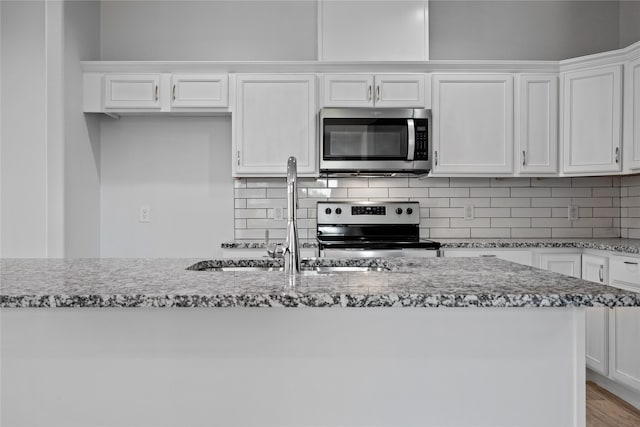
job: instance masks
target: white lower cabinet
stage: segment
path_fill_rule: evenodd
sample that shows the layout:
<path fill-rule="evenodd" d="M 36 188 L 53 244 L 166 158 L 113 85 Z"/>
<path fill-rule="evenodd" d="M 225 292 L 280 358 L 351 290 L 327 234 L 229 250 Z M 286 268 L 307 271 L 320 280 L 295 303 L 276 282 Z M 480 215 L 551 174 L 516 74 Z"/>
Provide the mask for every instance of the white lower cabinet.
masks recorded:
<path fill-rule="evenodd" d="M 609 366 L 611 378 L 635 390 L 640 392 L 640 307 L 635 307 L 615 308 L 611 313 L 609 329 L 610 341 L 610 362 Z M 610 283 L 614 286 L 636 291 L 640 293 L 640 270 L 639 266 L 640 258 L 621 256 L 610 256 Z"/>
<path fill-rule="evenodd" d="M 233 176 L 286 176 L 287 159 L 291 156 L 296 156 L 298 174 L 302 176 L 317 176 L 318 169 L 316 135 L 317 112 L 316 101 L 316 74 L 277 74 L 265 75 L 243 74 L 236 77 L 236 100 L 235 109 L 232 115 L 233 139 Z"/>
<path fill-rule="evenodd" d="M 614 309 L 611 313 L 609 329 L 610 337 L 610 374 L 611 378 L 639 392 L 640 392 L 640 308 L 636 307 L 623 307 Z"/>
<path fill-rule="evenodd" d="M 537 260 L 536 264 L 539 268 L 574 277 L 581 278 L 581 253 L 536 253 Z"/>
<path fill-rule="evenodd" d="M 608 321 L 610 308 L 605 307 L 590 307 L 586 309 L 586 365 L 591 369 L 603 375 L 608 375 L 609 369 L 609 346 Z M 603 284 L 608 283 L 608 258 L 606 257 L 588 254 L 582 254 L 582 279 Z"/>

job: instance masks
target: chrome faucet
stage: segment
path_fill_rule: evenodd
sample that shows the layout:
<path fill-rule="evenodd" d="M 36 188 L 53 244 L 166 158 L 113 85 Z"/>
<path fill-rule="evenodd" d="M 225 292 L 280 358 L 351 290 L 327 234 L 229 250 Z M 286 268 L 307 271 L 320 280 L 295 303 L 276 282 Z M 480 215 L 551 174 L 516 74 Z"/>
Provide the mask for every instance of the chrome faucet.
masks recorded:
<path fill-rule="evenodd" d="M 288 160 L 287 165 L 287 220 L 286 237 L 284 245 L 273 243 L 269 245 L 269 238 L 268 229 L 265 233 L 265 238 L 268 254 L 272 257 L 283 257 L 285 261 L 285 271 L 289 274 L 300 273 L 300 250 L 298 237 L 297 220 L 298 195 L 297 192 L 297 161 L 295 157 L 291 156 Z"/>
<path fill-rule="evenodd" d="M 286 236 L 284 248 L 285 270 L 288 274 L 300 273 L 300 252 L 298 236 L 297 221 L 298 193 L 297 195 L 297 161 L 295 157 L 291 156 L 288 160 L 287 165 L 287 223 Z"/>

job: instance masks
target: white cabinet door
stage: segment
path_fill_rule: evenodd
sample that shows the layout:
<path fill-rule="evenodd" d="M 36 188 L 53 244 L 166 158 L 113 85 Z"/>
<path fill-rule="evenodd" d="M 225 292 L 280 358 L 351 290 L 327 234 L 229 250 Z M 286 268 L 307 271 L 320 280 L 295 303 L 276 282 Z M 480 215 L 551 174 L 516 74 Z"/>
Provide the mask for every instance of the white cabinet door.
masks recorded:
<path fill-rule="evenodd" d="M 434 174 L 513 174 L 513 77 L 509 74 L 465 75 L 442 75 L 433 75 L 433 120 Z"/>
<path fill-rule="evenodd" d="M 609 348 L 608 323 L 609 309 L 606 307 L 588 307 L 586 310 L 586 365 L 591 369 L 603 375 L 608 375 L 609 362 L 608 357 Z M 607 269 L 608 259 L 604 257 L 588 254 L 582 254 L 582 279 L 603 284 L 607 284 Z"/>
<path fill-rule="evenodd" d="M 620 170 L 621 103 L 621 66 L 617 65 L 582 71 L 568 72 L 563 75 L 563 116 L 562 120 L 563 172 L 569 174 L 581 174 L 615 172 Z"/>
<path fill-rule="evenodd" d="M 610 377 L 639 391 L 640 391 L 640 308 L 636 307 L 615 308 L 610 316 L 609 332 L 610 336 Z M 610 284 L 619 287 L 634 291 L 640 292 L 640 258 L 614 255 L 610 257 Z"/>
<path fill-rule="evenodd" d="M 104 103 L 105 109 L 160 109 L 160 74 L 109 74 L 105 76 L 105 98 Z"/>
<path fill-rule="evenodd" d="M 624 134 L 625 148 L 624 153 L 625 168 L 632 169 L 640 169 L 640 58 L 630 62 L 625 65 L 625 83 L 624 112 L 625 116 L 624 121 Z"/>
<path fill-rule="evenodd" d="M 428 60 L 428 0 L 340 0 L 321 0 L 319 4 L 319 60 L 324 61 L 423 61 Z"/>
<path fill-rule="evenodd" d="M 172 89 L 171 108 L 207 108 L 228 107 L 228 79 L 227 75 L 215 75 L 207 74 L 203 75 L 183 74 L 173 74 L 171 78 L 172 84 Z"/>
<path fill-rule="evenodd" d="M 375 77 L 375 106 L 383 108 L 389 107 L 406 108 L 425 108 L 425 76 L 422 74 L 377 74 Z"/>
<path fill-rule="evenodd" d="M 247 75 L 237 75 L 237 86 L 235 111 L 232 116 L 233 128 L 233 176 L 285 176 L 288 156 L 293 156 L 297 158 L 298 171 L 300 175 L 312 176 L 318 173 L 316 134 L 317 110 L 315 97 L 316 89 L 316 76 L 311 74 Z"/>
<path fill-rule="evenodd" d="M 581 277 L 581 254 L 551 253 L 541 253 L 539 256 L 539 268 L 579 278 Z"/>
<path fill-rule="evenodd" d="M 610 376 L 614 379 L 640 392 L 640 308 L 636 307 L 621 307 L 613 310 L 611 314 L 610 331 L 610 345 L 611 347 Z"/>
<path fill-rule="evenodd" d="M 374 103 L 374 79 L 373 75 L 367 74 L 327 74 L 322 77 L 323 81 L 323 106 L 328 107 L 373 107 Z"/>
<path fill-rule="evenodd" d="M 616 255 L 610 257 L 610 285 L 640 293 L 640 258 Z"/>
<path fill-rule="evenodd" d="M 558 96 L 558 75 L 536 75 L 524 74 L 517 77 L 515 131 L 518 150 L 516 150 L 516 157 L 520 174 L 544 174 L 557 172 Z"/>
<path fill-rule="evenodd" d="M 327 107 L 338 107 L 421 108 L 425 108 L 425 74 L 382 74 L 378 75 L 362 74 L 327 74 L 322 77 L 323 97 L 322 106 Z"/>

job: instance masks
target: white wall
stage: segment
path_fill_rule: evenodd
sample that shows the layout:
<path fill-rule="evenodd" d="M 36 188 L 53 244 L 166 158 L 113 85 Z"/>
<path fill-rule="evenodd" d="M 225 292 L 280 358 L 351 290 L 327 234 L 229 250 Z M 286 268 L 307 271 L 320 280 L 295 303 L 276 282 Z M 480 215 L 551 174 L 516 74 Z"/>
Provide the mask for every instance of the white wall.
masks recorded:
<path fill-rule="evenodd" d="M 99 58 L 99 6 L 96 2 L 52 1 L 1 1 L 2 11 L 2 157 L 2 189 L 1 193 L 2 225 L 1 252 L 3 257 L 59 257 L 98 256 L 99 223 L 98 218 L 99 178 L 95 161 L 91 161 L 92 146 L 88 136 L 91 126 L 97 130 L 97 123 L 86 122 L 81 105 L 82 94 L 80 60 Z"/>
<path fill-rule="evenodd" d="M 24 2 L 3 0 L 0 4 L 1 12 L 0 36 L 2 60 L 1 81 L 2 124 L 1 133 L 1 201 L 1 252 L 3 257 L 47 257 L 47 132 L 45 40 L 45 4 L 41 1 Z"/>
<path fill-rule="evenodd" d="M 99 221 L 100 177 L 99 117 L 93 115 L 85 115 L 82 111 L 82 76 L 80 60 L 99 60 L 99 33 L 100 7 L 97 1 L 66 1 L 65 5 L 64 58 L 64 93 L 65 167 L 64 171 L 65 193 L 64 217 L 65 229 L 65 257 L 99 257 L 100 225 Z"/>
<path fill-rule="evenodd" d="M 620 47 L 625 47 L 638 41 L 640 41 L 640 1 L 636 0 L 620 0 Z"/>
<path fill-rule="evenodd" d="M 559 60 L 619 48 L 619 5 L 617 1 L 492 1 L 466 1 L 430 0 L 430 59 L 468 59 Z"/>
<path fill-rule="evenodd" d="M 101 1 L 101 55 L 103 60 L 312 60 L 317 56 L 317 9 L 315 0 L 278 1 Z M 556 1 L 504 1 L 484 0 L 470 1 L 430 0 L 430 59 L 521 59 L 556 60 L 619 48 L 620 4 L 616 1 L 584 1 L 578 0 Z"/>
<path fill-rule="evenodd" d="M 231 117 L 125 117 L 115 120 L 104 117 L 101 123 L 101 257 L 213 257 L 221 255 L 220 243 L 234 238 L 233 181 L 231 177 Z M 140 205 L 148 205 L 151 209 L 151 223 L 137 222 Z"/>
<path fill-rule="evenodd" d="M 316 28 L 317 7 L 315 1 L 220 1 L 101 1 L 101 55 L 103 60 L 283 60 L 291 59 L 311 60 L 316 58 L 317 47 Z"/>

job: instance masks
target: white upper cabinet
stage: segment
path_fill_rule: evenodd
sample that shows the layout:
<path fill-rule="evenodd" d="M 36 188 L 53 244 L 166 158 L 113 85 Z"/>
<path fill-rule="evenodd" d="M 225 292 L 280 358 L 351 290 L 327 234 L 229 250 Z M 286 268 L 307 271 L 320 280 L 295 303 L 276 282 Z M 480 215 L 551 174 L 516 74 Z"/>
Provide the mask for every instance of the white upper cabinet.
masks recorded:
<path fill-rule="evenodd" d="M 86 73 L 83 77 L 83 100 L 85 112 L 100 112 L 114 115 L 133 113 L 168 113 L 172 112 L 187 113 L 212 113 L 216 114 L 228 112 L 229 100 L 228 74 L 181 74 L 159 73 L 131 73 L 127 74 L 113 73 Z"/>
<path fill-rule="evenodd" d="M 171 85 L 172 89 L 171 100 L 171 108 L 205 108 L 228 107 L 228 75 L 194 74 L 173 74 L 171 77 Z"/>
<path fill-rule="evenodd" d="M 325 107 L 373 107 L 374 103 L 373 90 L 374 92 L 374 76 L 369 74 L 327 74 L 322 77 L 322 90 L 323 98 L 322 105 Z"/>
<path fill-rule="evenodd" d="M 425 108 L 426 104 L 425 79 L 425 74 L 326 74 L 322 78 L 323 107 L 372 107 L 385 108 L 389 107 L 400 108 Z"/>
<path fill-rule="evenodd" d="M 319 60 L 324 61 L 423 61 L 428 60 L 428 1 L 404 0 L 319 0 Z"/>
<path fill-rule="evenodd" d="M 625 168 L 634 170 L 635 174 L 640 167 L 640 58 L 625 64 L 625 86 L 624 109 L 624 154 Z"/>
<path fill-rule="evenodd" d="M 562 126 L 563 150 L 563 173 L 570 174 L 614 173 L 621 170 L 620 160 L 622 87 L 621 83 L 621 66 L 616 65 L 580 71 L 566 72 L 563 76 L 563 95 Z"/>
<path fill-rule="evenodd" d="M 105 88 L 104 109 L 161 109 L 160 92 L 161 74 L 110 74 L 105 76 L 104 82 Z"/>
<path fill-rule="evenodd" d="M 520 174 L 548 174 L 557 173 L 558 131 L 558 75 L 540 75 L 524 74 L 516 77 L 516 112 L 515 116 L 516 160 Z"/>
<path fill-rule="evenodd" d="M 608 323 L 609 309 L 606 307 L 588 307 L 586 310 L 586 365 L 591 369 L 603 375 L 608 375 L 609 366 Z M 606 257 L 588 254 L 582 254 L 582 279 L 602 284 L 608 284 L 608 258 Z"/>
<path fill-rule="evenodd" d="M 499 175 L 512 174 L 514 170 L 513 165 L 513 77 L 509 74 L 482 74 L 474 75 L 452 74 L 433 74 L 433 141 L 434 153 L 433 174 L 454 175 L 495 174 Z"/>
<path fill-rule="evenodd" d="M 233 137 L 233 176 L 285 176 L 288 156 L 297 156 L 298 174 L 305 176 L 315 176 L 318 172 L 316 133 L 317 114 L 316 91 L 316 74 L 272 74 L 266 75 L 246 74 L 236 76 L 236 105 L 232 115 Z"/>

